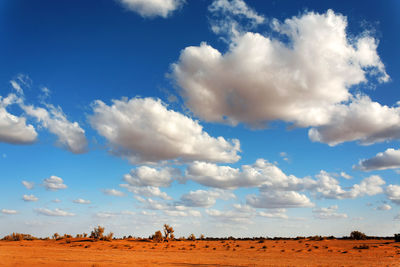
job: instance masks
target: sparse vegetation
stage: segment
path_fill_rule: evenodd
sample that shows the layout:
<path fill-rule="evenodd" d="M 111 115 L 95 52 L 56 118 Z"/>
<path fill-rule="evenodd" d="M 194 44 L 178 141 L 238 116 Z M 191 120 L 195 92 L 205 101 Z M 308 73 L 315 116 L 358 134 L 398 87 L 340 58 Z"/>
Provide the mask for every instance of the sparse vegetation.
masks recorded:
<path fill-rule="evenodd" d="M 164 236 L 166 241 L 171 240 L 175 239 L 174 238 L 174 231 L 173 227 L 169 226 L 168 224 L 164 224 Z"/>
<path fill-rule="evenodd" d="M 197 240 L 196 239 L 195 235 L 193 233 L 189 235 L 187 239 L 193 241 Z"/>
<path fill-rule="evenodd" d="M 363 233 L 359 231 L 352 231 L 350 235 L 350 239 L 357 240 L 366 240 L 367 238 L 367 236 Z"/>
<path fill-rule="evenodd" d="M 90 238 L 94 238 L 92 239 L 98 240 L 103 237 L 104 232 L 105 228 L 100 226 L 95 227 L 94 229 L 91 233 Z"/>
<path fill-rule="evenodd" d="M 153 241 L 156 242 L 161 242 L 163 241 L 163 237 L 161 231 L 156 231 L 154 235 L 152 237 Z"/>

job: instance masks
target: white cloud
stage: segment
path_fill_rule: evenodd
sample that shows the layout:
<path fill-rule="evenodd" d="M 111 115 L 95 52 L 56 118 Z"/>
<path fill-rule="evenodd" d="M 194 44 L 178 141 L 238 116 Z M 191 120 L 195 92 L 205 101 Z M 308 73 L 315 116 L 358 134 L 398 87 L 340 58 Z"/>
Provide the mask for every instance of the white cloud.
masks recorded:
<path fill-rule="evenodd" d="M 22 181 L 23 186 L 27 189 L 29 190 L 33 189 L 34 185 L 34 182 Z"/>
<path fill-rule="evenodd" d="M 135 196 L 135 199 L 139 201 L 139 202 L 143 204 L 143 208 L 145 209 L 156 210 L 166 210 L 168 209 L 168 205 L 166 203 L 155 200 L 154 200 L 150 198 L 145 199 L 139 196 Z"/>
<path fill-rule="evenodd" d="M 15 210 L 3 209 L 1 209 L 1 213 L 8 215 L 13 215 L 19 213 Z"/>
<path fill-rule="evenodd" d="M 123 188 L 126 188 L 128 191 L 140 196 L 151 197 L 157 197 L 161 198 L 165 200 L 171 200 L 172 198 L 166 193 L 161 191 L 158 187 L 152 186 L 140 186 L 142 187 L 137 186 L 133 186 L 126 184 L 121 184 L 119 185 Z"/>
<path fill-rule="evenodd" d="M 87 141 L 85 135 L 85 131 L 81 128 L 77 122 L 73 122 L 68 121 L 61 108 L 50 104 L 42 103 L 47 108 L 37 107 L 30 105 L 25 105 L 24 100 L 22 85 L 30 87 L 31 82 L 28 76 L 19 74 L 15 80 L 10 81 L 11 85 L 16 91 L 18 95 L 10 94 L 5 98 L 0 97 L 0 142 L 5 142 L 15 144 L 29 144 L 35 142 L 37 137 L 37 133 L 33 125 L 27 125 L 25 116 L 18 117 L 7 112 L 6 107 L 9 105 L 16 104 L 29 116 L 34 117 L 41 126 L 47 129 L 58 137 L 57 143 L 74 153 L 82 153 L 86 152 L 87 146 Z M 50 92 L 47 88 L 41 90 L 46 94 Z"/>
<path fill-rule="evenodd" d="M 248 195 L 246 198 L 246 203 L 251 206 L 257 208 L 264 208 L 268 209 L 277 208 L 291 208 L 306 207 L 310 207 L 315 206 L 306 195 L 293 191 L 269 191 L 267 192 L 260 192 L 259 195 Z"/>
<path fill-rule="evenodd" d="M 245 29 L 250 29 L 254 28 L 258 25 L 264 23 L 265 19 L 262 15 L 257 14 L 254 10 L 247 6 L 245 2 L 241 0 L 215 0 L 208 8 L 208 9 L 212 16 L 211 23 L 211 29 L 214 33 L 219 34 L 226 34 L 234 36 Z"/>
<path fill-rule="evenodd" d="M 234 204 L 232 210 L 222 210 L 210 209 L 206 210 L 206 213 L 212 218 L 218 221 L 220 221 L 227 224 L 239 224 L 243 223 L 246 224 L 250 224 L 254 222 L 251 219 L 255 216 L 256 212 L 256 210 L 248 205 Z"/>
<path fill-rule="evenodd" d="M 386 194 L 389 200 L 390 200 L 394 203 L 400 205 L 400 186 L 398 185 L 388 185 L 385 191 Z"/>
<path fill-rule="evenodd" d="M 99 218 L 106 219 L 113 218 L 119 215 L 119 214 L 112 212 L 99 212 L 94 215 Z"/>
<path fill-rule="evenodd" d="M 114 189 L 106 189 L 102 191 L 104 192 L 103 193 L 107 195 L 114 196 L 122 197 L 126 195 L 122 192 L 118 190 Z"/>
<path fill-rule="evenodd" d="M 360 140 L 361 144 L 366 145 L 400 138 L 400 107 L 389 107 L 373 101 L 367 96 L 363 95 L 357 95 L 356 97 L 352 97 L 352 101 L 348 105 L 344 104 L 339 104 L 332 108 L 329 120 L 319 127 L 310 129 L 308 134 L 310 139 L 315 142 L 319 142 L 326 143 L 333 146 L 343 142 L 350 141 Z"/>
<path fill-rule="evenodd" d="M 30 195 L 23 195 L 23 200 L 27 202 L 34 202 L 38 201 L 38 198 L 32 194 Z"/>
<path fill-rule="evenodd" d="M 330 174 L 324 171 L 317 174 L 314 179 L 309 177 L 299 178 L 293 175 L 287 175 L 279 168 L 275 165 L 263 159 L 258 159 L 253 165 L 243 165 L 240 169 L 227 166 L 221 166 L 211 163 L 200 162 L 196 161 L 189 165 L 182 180 L 192 180 L 203 185 L 213 187 L 224 189 L 232 189 L 246 187 L 257 187 L 267 195 L 272 191 L 272 195 L 281 191 L 308 191 L 315 194 L 319 197 L 336 199 L 353 198 L 361 197 L 367 195 L 375 195 L 383 192 L 382 185 L 386 183 L 380 177 L 375 175 L 364 179 L 358 184 L 354 184 L 349 190 L 345 190 L 340 186 L 339 181 Z M 286 194 L 281 192 L 282 196 Z"/>
<path fill-rule="evenodd" d="M 354 169 L 357 169 L 365 171 L 380 170 L 391 169 L 400 168 L 400 150 L 396 150 L 392 148 L 388 148 L 385 152 L 381 152 L 379 153 L 374 157 L 368 159 L 360 160 L 358 164 L 358 165 L 353 166 Z"/>
<path fill-rule="evenodd" d="M 319 193 L 320 193 L 321 197 L 335 199 L 339 199 L 354 198 L 361 197 L 366 195 L 370 196 L 382 193 L 383 191 L 382 186 L 386 182 L 379 176 L 373 175 L 362 180 L 359 184 L 355 184 L 347 191 L 342 188 L 339 184 L 339 182 L 328 173 L 322 170 L 316 177 L 318 178 L 316 186 L 311 189 Z"/>
<path fill-rule="evenodd" d="M 304 184 L 315 183 L 314 181 L 308 178 L 300 179 L 292 175 L 287 176 L 284 172 L 275 165 L 263 159 L 258 159 L 253 165 L 242 165 L 241 170 L 227 166 L 220 166 L 212 163 L 200 162 L 196 161 L 188 166 L 184 179 L 189 179 L 204 185 L 214 187 L 225 189 L 234 189 L 240 187 L 254 187 L 265 186 L 271 188 L 284 188 L 288 190 L 293 190 L 304 186 Z"/>
<path fill-rule="evenodd" d="M 346 179 L 350 179 L 353 177 L 348 174 L 344 172 L 341 172 L 340 175 L 342 178 Z"/>
<path fill-rule="evenodd" d="M 322 219 L 340 219 L 349 217 L 346 215 L 348 214 L 341 213 L 337 213 L 338 207 L 339 206 L 335 205 L 334 206 L 318 208 L 313 209 L 313 213 L 315 218 Z"/>
<path fill-rule="evenodd" d="M 92 202 L 89 200 L 87 200 L 79 198 L 75 200 L 73 200 L 73 203 L 80 204 L 89 204 Z"/>
<path fill-rule="evenodd" d="M 51 176 L 48 178 L 44 179 L 43 184 L 44 186 L 47 190 L 56 191 L 60 189 L 65 189 L 68 187 L 63 183 L 63 179 L 59 177 L 55 176 Z"/>
<path fill-rule="evenodd" d="M 30 144 L 36 141 L 37 135 L 38 135 L 33 125 L 26 123 L 26 118 L 22 116 L 20 117 L 14 115 L 8 112 L 6 109 L 7 106 L 19 102 L 20 100 L 15 94 L 10 94 L 4 98 L 0 95 L 0 142 L 8 143 L 13 144 Z"/>
<path fill-rule="evenodd" d="M 124 174 L 124 181 L 128 182 L 131 186 L 148 186 L 165 187 L 169 187 L 174 178 L 177 179 L 180 177 L 180 173 L 179 169 L 176 169 L 168 167 L 160 169 L 158 169 L 146 166 L 142 166 L 131 170 L 129 174 Z"/>
<path fill-rule="evenodd" d="M 69 216 L 75 216 L 75 214 L 62 210 L 58 208 L 54 209 L 54 210 L 43 208 L 40 208 L 36 209 L 36 212 L 43 215 L 50 216 L 66 217 Z"/>
<path fill-rule="evenodd" d="M 10 83 L 14 90 L 19 94 L 23 94 L 23 90 L 19 84 L 19 82 L 18 84 L 15 80 L 11 80 Z"/>
<path fill-rule="evenodd" d="M 189 193 L 182 195 L 180 199 L 180 203 L 185 206 L 192 207 L 209 207 L 213 206 L 216 202 L 217 199 L 229 200 L 230 199 L 236 198 L 236 197 L 233 193 L 226 191 L 216 189 L 218 190 L 213 190 L 207 191 L 203 190 L 191 191 Z"/>
<path fill-rule="evenodd" d="M 55 199 L 51 201 L 54 203 L 60 203 L 62 201 L 59 199 Z"/>
<path fill-rule="evenodd" d="M 139 14 L 143 17 L 153 17 L 160 16 L 166 19 L 173 12 L 181 7 L 185 2 L 184 0 L 118 0 L 124 7 Z"/>
<path fill-rule="evenodd" d="M 68 121 L 68 120 L 60 107 L 56 107 L 50 104 L 45 105 L 48 109 L 40 107 L 35 107 L 32 105 L 23 105 L 22 103 L 21 108 L 29 115 L 36 118 L 38 122 L 40 122 L 43 127 L 48 129 L 51 133 L 55 134 L 58 138 L 57 142 L 61 146 L 72 152 L 78 154 L 87 152 L 87 141 L 85 135 L 85 131 L 81 128 L 77 122 L 72 122 Z"/>
<path fill-rule="evenodd" d="M 376 76 L 381 83 L 390 80 L 377 53 L 378 41 L 366 32 L 356 37 L 348 37 L 346 32 L 347 18 L 328 9 L 324 15 L 311 12 L 280 22 L 274 20 L 272 24 L 273 30 L 289 39 L 289 44 L 278 39 L 252 32 L 242 33 L 231 40 L 228 51 L 224 54 L 204 42 L 199 46 L 187 47 L 182 51 L 178 62 L 172 65 L 174 79 L 181 88 L 180 93 L 184 99 L 187 107 L 199 117 L 208 121 L 228 123 L 234 125 L 241 122 L 256 127 L 264 127 L 267 122 L 278 120 L 286 121 L 300 127 L 313 127 L 308 134 L 311 140 L 327 143 L 333 145 L 347 141 L 359 140 L 363 143 L 372 143 L 400 137 L 399 125 L 400 117 L 398 108 L 389 108 L 372 101 L 367 96 L 353 96 L 349 91 L 352 86 L 368 82 L 367 77 Z"/>
<path fill-rule="evenodd" d="M 109 106 L 98 100 L 93 105 L 94 114 L 90 118 L 91 125 L 103 136 L 108 140 L 111 146 L 111 152 L 116 155 L 127 158 L 133 163 L 154 162 L 165 160 L 179 159 L 185 161 L 200 160 L 218 162 L 236 162 L 241 157 L 236 154 L 240 151 L 240 143 L 236 138 L 231 141 L 227 141 L 222 137 L 214 138 L 209 136 L 198 122 L 180 113 L 168 109 L 160 100 L 156 100 L 152 98 L 132 98 L 134 99 L 113 100 L 113 104 Z"/>
<path fill-rule="evenodd" d="M 284 213 L 286 213 L 286 209 L 271 209 L 267 211 L 261 211 L 257 213 L 257 215 L 268 218 L 275 218 L 284 219 L 288 219 L 288 216 Z"/>
<path fill-rule="evenodd" d="M 378 205 L 377 210 L 384 211 L 390 210 L 393 208 L 389 205 L 387 204 L 383 204 L 379 206 Z"/>
<path fill-rule="evenodd" d="M 165 215 L 175 217 L 200 217 L 202 216 L 200 211 L 194 210 L 180 211 L 182 210 L 165 210 L 164 213 Z"/>

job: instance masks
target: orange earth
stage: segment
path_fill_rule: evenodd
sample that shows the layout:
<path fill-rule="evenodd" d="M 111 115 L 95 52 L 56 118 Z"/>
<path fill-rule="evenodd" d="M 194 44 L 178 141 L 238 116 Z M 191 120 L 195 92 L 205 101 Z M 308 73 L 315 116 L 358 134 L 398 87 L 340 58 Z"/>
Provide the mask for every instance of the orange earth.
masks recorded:
<path fill-rule="evenodd" d="M 200 240 L 196 241 L 171 241 L 167 243 L 157 243 L 132 240 L 120 240 L 91 242 L 80 239 L 63 240 L 57 241 L 53 240 L 17 241 L 0 241 L 0 266 L 134 266 L 400 266 L 400 243 L 396 243 L 392 240 L 368 240 L 364 241 L 344 240 L 324 240 L 320 241 L 300 240 L 287 240 L 243 241 L 239 240 L 211 241 Z M 364 249 L 355 248 L 366 244 Z"/>

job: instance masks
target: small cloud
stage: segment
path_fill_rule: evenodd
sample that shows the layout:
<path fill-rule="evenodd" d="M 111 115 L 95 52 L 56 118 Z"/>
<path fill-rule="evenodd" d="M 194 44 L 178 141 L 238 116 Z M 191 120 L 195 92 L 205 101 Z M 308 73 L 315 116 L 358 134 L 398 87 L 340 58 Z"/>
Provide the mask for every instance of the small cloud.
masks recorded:
<path fill-rule="evenodd" d="M 390 210 L 393 208 L 391 206 L 387 204 L 383 204 L 383 205 L 377 207 L 377 210 L 384 211 Z"/>
<path fill-rule="evenodd" d="M 317 208 L 313 209 L 314 217 L 318 219 L 340 219 L 349 217 L 346 215 L 348 214 L 341 213 L 337 213 L 338 206 L 336 205 L 325 208 Z"/>
<path fill-rule="evenodd" d="M 23 186 L 25 186 L 25 188 L 29 190 L 33 189 L 34 185 L 34 183 L 33 182 L 23 181 L 22 182 Z"/>
<path fill-rule="evenodd" d="M 95 216 L 99 218 L 107 219 L 115 217 L 119 214 L 111 212 L 97 212 Z"/>
<path fill-rule="evenodd" d="M 43 87 L 41 88 L 42 94 L 40 97 L 43 101 L 44 100 L 49 97 L 51 93 L 50 89 L 47 88 L 47 87 Z"/>
<path fill-rule="evenodd" d="M 23 94 L 23 90 L 20 85 L 21 84 L 18 84 L 15 80 L 11 80 L 10 83 L 14 90 L 19 94 Z"/>
<path fill-rule="evenodd" d="M 47 190 L 56 191 L 60 189 L 65 189 L 68 187 L 63 183 L 63 179 L 59 177 L 55 176 L 51 176 L 51 177 L 44 179 L 43 185 L 44 185 Z"/>
<path fill-rule="evenodd" d="M 185 2 L 184 0 L 161 0 L 163 1 L 157 0 L 118 0 L 125 8 L 138 14 L 143 17 L 147 17 L 152 18 L 159 16 L 165 18 L 172 14 L 175 10 L 179 9 Z"/>
<path fill-rule="evenodd" d="M 80 198 L 72 201 L 74 202 L 72 203 L 81 204 L 89 204 L 92 202 L 89 200 L 85 200 Z"/>
<path fill-rule="evenodd" d="M 390 169 L 396 169 L 400 168 L 400 150 L 392 149 L 394 148 L 390 148 L 383 152 L 381 152 L 376 154 L 376 156 L 368 159 L 364 159 L 359 161 L 358 165 L 354 165 L 353 168 L 354 169 L 365 171 L 383 170 Z"/>
<path fill-rule="evenodd" d="M 38 198 L 32 194 L 30 195 L 23 195 L 23 200 L 26 202 L 34 202 L 38 201 Z"/>
<path fill-rule="evenodd" d="M 51 201 L 54 203 L 60 203 L 61 201 L 61 200 L 57 198 Z"/>
<path fill-rule="evenodd" d="M 344 172 L 341 172 L 340 175 L 342 178 L 346 179 L 350 179 L 353 177 Z"/>
<path fill-rule="evenodd" d="M 19 213 L 15 210 L 3 209 L 2 208 L 1 213 L 8 215 L 13 215 Z"/>
<path fill-rule="evenodd" d="M 103 192 L 105 195 L 116 196 L 121 197 L 125 196 L 125 193 L 122 192 L 118 190 L 114 189 L 104 189 Z"/>
<path fill-rule="evenodd" d="M 53 210 L 44 208 L 39 208 L 34 210 L 39 214 L 47 216 L 64 217 L 71 216 L 75 216 L 75 214 L 73 213 L 68 212 L 61 209 L 57 208 Z"/>

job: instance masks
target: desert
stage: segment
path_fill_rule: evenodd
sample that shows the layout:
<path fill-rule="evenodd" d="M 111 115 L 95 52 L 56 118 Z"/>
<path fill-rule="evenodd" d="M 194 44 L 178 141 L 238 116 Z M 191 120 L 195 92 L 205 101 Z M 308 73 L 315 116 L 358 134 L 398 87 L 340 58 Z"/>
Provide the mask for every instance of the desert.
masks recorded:
<path fill-rule="evenodd" d="M 172 239 L 163 235 L 159 241 L 156 234 L 151 238 L 140 238 L 126 237 L 118 239 L 100 234 L 99 238 L 62 236 L 55 239 L 40 239 L 32 238 L 28 240 L 10 241 L 4 240 L 0 241 L 0 252 L 1 266 L 135 266 L 400 266 L 400 243 L 397 239 L 383 238 L 372 238 L 357 240 L 348 237 L 339 239 L 332 237 L 323 237 L 319 236 L 290 238 L 247 238 L 243 239 L 227 238 L 208 238 L 202 237 L 197 239 L 192 235 L 187 238 Z"/>

